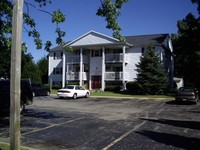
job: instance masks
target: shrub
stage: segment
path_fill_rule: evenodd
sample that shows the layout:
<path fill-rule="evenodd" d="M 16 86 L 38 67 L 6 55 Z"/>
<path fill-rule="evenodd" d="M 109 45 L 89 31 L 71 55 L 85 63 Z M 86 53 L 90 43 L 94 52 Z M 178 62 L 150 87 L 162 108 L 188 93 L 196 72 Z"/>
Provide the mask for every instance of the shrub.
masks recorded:
<path fill-rule="evenodd" d="M 113 91 L 117 92 L 120 91 L 121 87 L 119 86 L 113 85 L 109 85 L 105 87 L 105 91 Z"/>
<path fill-rule="evenodd" d="M 139 91 L 141 91 L 139 86 L 137 82 L 135 81 L 131 82 L 129 82 L 126 84 L 126 88 L 129 93 L 136 94 L 140 94 L 141 92 Z"/>

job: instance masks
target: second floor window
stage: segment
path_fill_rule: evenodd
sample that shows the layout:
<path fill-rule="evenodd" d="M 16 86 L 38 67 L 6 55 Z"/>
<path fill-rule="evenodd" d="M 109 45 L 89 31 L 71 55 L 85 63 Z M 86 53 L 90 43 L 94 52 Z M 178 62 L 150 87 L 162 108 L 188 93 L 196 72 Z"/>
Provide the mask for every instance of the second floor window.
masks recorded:
<path fill-rule="evenodd" d="M 102 50 L 92 50 L 92 57 L 101 57 L 102 55 Z"/>
<path fill-rule="evenodd" d="M 58 68 L 54 68 L 53 70 L 53 74 L 62 74 L 62 67 Z"/>
<path fill-rule="evenodd" d="M 54 52 L 53 54 L 53 58 L 54 60 L 59 59 L 63 59 L 63 52 Z"/>

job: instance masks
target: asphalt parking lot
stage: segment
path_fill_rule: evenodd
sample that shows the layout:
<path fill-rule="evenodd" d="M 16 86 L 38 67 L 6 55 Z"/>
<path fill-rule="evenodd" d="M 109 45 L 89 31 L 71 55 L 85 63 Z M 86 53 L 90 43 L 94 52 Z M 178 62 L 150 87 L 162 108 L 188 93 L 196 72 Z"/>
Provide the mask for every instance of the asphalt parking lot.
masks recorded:
<path fill-rule="evenodd" d="M 34 104 L 26 107 L 26 110 L 21 117 L 21 145 L 34 149 L 43 150 L 62 150 L 66 149 L 73 150 L 133 150 L 137 149 L 148 150 L 152 149 L 153 150 L 162 149 L 166 150 L 195 149 L 200 149 L 200 104 L 186 103 L 175 103 L 173 99 L 166 100 L 162 99 L 157 100 L 151 99 L 125 99 L 103 98 L 81 98 L 76 100 L 70 99 L 59 99 L 54 96 L 49 96 L 47 97 L 38 97 L 34 98 Z M 0 142 L 9 142 L 9 118 L 0 118 Z"/>

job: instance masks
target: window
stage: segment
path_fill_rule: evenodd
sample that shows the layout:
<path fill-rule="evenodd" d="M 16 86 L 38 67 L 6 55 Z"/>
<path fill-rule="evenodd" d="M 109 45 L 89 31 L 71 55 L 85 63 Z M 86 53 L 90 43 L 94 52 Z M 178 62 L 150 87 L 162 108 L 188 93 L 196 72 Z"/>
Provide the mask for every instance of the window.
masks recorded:
<path fill-rule="evenodd" d="M 54 52 L 53 57 L 54 61 L 56 59 L 63 59 L 63 52 L 57 53 L 59 52 Z"/>
<path fill-rule="evenodd" d="M 113 53 L 117 54 L 122 53 L 123 53 L 122 49 L 113 49 Z"/>
<path fill-rule="evenodd" d="M 111 66 L 106 66 L 106 71 L 112 71 Z"/>
<path fill-rule="evenodd" d="M 117 66 L 113 67 L 113 68 L 115 72 L 119 72 L 122 71 L 122 66 Z"/>
<path fill-rule="evenodd" d="M 102 55 L 102 50 L 92 50 L 92 57 L 101 57 Z"/>
<path fill-rule="evenodd" d="M 63 59 L 63 52 L 61 52 L 61 59 Z"/>
<path fill-rule="evenodd" d="M 58 68 L 54 68 L 53 70 L 53 74 L 62 74 L 62 67 Z"/>
<path fill-rule="evenodd" d="M 61 85 L 62 83 L 62 81 L 53 81 L 53 85 Z"/>

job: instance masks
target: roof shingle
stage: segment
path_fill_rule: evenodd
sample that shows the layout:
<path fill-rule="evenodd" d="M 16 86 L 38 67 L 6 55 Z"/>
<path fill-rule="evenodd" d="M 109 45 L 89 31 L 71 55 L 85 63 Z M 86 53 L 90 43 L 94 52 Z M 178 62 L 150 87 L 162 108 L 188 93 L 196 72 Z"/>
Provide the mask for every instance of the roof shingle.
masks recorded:
<path fill-rule="evenodd" d="M 147 45 L 151 44 L 155 46 L 161 46 L 162 44 L 169 35 L 170 34 L 152 34 L 150 35 L 146 35 L 130 36 L 125 36 L 126 41 L 131 44 L 135 47 L 147 46 Z"/>

